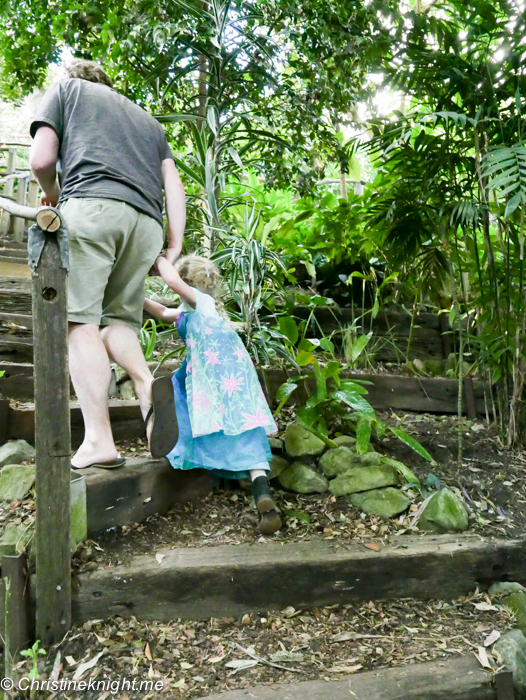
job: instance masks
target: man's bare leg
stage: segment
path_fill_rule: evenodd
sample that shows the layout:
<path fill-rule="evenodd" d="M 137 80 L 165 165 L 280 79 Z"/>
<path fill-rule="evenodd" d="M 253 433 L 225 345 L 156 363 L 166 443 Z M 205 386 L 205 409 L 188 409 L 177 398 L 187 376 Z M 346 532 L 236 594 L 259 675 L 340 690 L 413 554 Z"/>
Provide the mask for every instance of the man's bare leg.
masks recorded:
<path fill-rule="evenodd" d="M 92 324 L 79 324 L 69 323 L 69 362 L 71 378 L 81 409 L 85 426 L 85 436 L 82 444 L 72 459 L 74 466 L 82 468 L 96 462 L 107 462 L 115 459 L 119 456 L 114 443 L 111 429 L 108 406 L 108 392 L 111 376 L 111 369 L 108 354 L 104 345 L 98 325 Z"/>
<path fill-rule="evenodd" d="M 151 385 L 154 378 L 147 364 L 137 336 L 132 328 L 124 324 L 111 324 L 101 328 L 101 337 L 107 352 L 111 359 L 126 371 L 133 383 L 140 405 L 144 419 L 152 403 L 151 392 Z"/>

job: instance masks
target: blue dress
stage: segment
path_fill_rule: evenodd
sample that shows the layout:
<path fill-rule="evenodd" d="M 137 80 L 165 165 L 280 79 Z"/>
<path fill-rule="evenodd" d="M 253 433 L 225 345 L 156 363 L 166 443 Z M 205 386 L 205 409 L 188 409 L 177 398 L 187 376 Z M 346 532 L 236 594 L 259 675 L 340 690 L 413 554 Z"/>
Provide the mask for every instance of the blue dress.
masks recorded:
<path fill-rule="evenodd" d="M 218 314 L 213 298 L 195 289 L 196 307 L 195 311 L 185 303 L 177 324 L 178 332 L 187 349 L 185 360 L 172 378 L 179 429 L 179 440 L 167 458 L 175 469 L 206 468 L 224 478 L 248 478 L 250 469 L 269 469 L 271 454 L 267 433 L 275 432 L 277 428 L 263 393 L 253 364 L 239 336 Z"/>

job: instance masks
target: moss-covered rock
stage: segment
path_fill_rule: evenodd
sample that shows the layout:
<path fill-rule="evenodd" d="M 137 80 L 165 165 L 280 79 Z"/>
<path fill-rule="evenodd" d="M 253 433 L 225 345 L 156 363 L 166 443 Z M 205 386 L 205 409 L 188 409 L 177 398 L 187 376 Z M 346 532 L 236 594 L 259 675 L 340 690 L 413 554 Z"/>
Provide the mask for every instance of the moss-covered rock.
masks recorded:
<path fill-rule="evenodd" d="M 33 460 L 35 456 L 35 448 L 24 440 L 14 440 L 4 444 L 0 448 L 0 467 L 4 467 L 6 465 L 19 464 L 25 461 Z"/>
<path fill-rule="evenodd" d="M 356 444 L 356 440 L 354 437 L 346 435 L 342 435 L 342 436 L 335 437 L 333 440 L 338 446 L 352 447 Z"/>
<path fill-rule="evenodd" d="M 353 469 L 333 479 L 330 483 L 329 490 L 336 496 L 340 496 L 390 486 L 396 485 L 399 480 L 398 474 L 393 467 L 386 465 L 381 466 L 359 467 Z"/>
<path fill-rule="evenodd" d="M 392 487 L 385 487 L 387 488 L 376 489 L 359 493 L 355 493 L 350 496 L 350 500 L 353 505 L 368 514 L 388 518 L 400 514 L 408 508 L 411 502 L 409 498 L 400 490 Z"/>
<path fill-rule="evenodd" d="M 526 593 L 521 591 L 517 591 L 508 596 L 505 600 L 505 604 L 513 611 L 516 619 L 517 627 L 526 635 Z"/>
<path fill-rule="evenodd" d="M 517 698 L 522 699 L 526 697 L 526 638 L 523 633 L 518 629 L 514 629 L 503 634 L 494 646 L 494 650 L 500 654 L 505 665 L 512 673 Z"/>
<path fill-rule="evenodd" d="M 270 471 L 268 475 L 268 479 L 273 479 L 279 476 L 279 474 L 290 466 L 290 462 L 284 458 L 275 454 L 269 464 L 270 466 Z"/>
<path fill-rule="evenodd" d="M 286 451 L 289 456 L 294 458 L 296 457 L 319 456 L 325 451 L 326 447 L 323 441 L 308 431 L 296 424 L 290 424 L 287 428 L 284 436 Z"/>
<path fill-rule="evenodd" d="M 359 456 L 360 461 L 361 465 L 366 466 L 378 466 L 382 464 L 384 459 L 382 455 L 378 453 L 373 450 Z"/>
<path fill-rule="evenodd" d="M 8 555 L 13 556 L 26 550 L 28 544 L 32 537 L 33 533 L 31 529 L 27 525 L 10 523 L 6 527 L 0 538 L 0 556 Z"/>
<path fill-rule="evenodd" d="M 510 582 L 504 581 L 502 582 L 496 582 L 491 585 L 488 591 L 489 595 L 507 595 L 518 592 L 522 592 L 526 593 L 526 588 L 522 585 L 517 582 Z"/>
<path fill-rule="evenodd" d="M 293 463 L 289 468 L 281 472 L 278 477 L 279 482 L 283 488 L 294 492 L 307 494 L 310 493 L 325 493 L 328 489 L 329 483 L 326 477 L 311 466 L 298 461 Z"/>
<path fill-rule="evenodd" d="M 4 466 L 0 473 L 0 501 L 5 501 L 10 502 L 23 499 L 28 493 L 35 481 L 36 469 L 34 465 L 27 465 L 13 464 Z"/>
<path fill-rule="evenodd" d="M 353 468 L 361 465 L 361 460 L 359 455 L 352 449 L 346 446 L 342 446 L 334 449 L 331 449 L 324 453 L 319 462 L 320 467 L 328 478 L 333 478 L 346 472 Z"/>
<path fill-rule="evenodd" d="M 441 533 L 463 531 L 468 528 L 468 513 L 462 500 L 454 492 L 447 488 L 443 488 L 435 494 L 431 498 L 420 517 L 418 524 L 419 529 Z"/>

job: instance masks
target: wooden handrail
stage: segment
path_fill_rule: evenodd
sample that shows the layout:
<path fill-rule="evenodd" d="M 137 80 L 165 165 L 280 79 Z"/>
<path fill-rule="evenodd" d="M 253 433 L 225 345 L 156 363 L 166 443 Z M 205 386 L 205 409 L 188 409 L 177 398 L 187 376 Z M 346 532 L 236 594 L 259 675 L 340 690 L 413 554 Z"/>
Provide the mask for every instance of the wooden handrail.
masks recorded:
<path fill-rule="evenodd" d="M 62 220 L 59 211 L 55 208 L 46 206 L 35 208 L 20 205 L 13 201 L 0 196 L 0 209 L 3 209 L 10 214 L 17 217 L 32 221 L 36 221 L 42 230 L 48 232 L 56 232 L 62 224 Z"/>

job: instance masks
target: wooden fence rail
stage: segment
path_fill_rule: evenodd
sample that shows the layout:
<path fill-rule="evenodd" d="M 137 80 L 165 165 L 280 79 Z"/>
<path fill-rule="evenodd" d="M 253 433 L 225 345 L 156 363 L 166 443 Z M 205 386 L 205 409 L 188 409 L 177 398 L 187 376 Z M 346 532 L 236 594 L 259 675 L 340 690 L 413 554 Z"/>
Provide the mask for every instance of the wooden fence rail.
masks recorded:
<path fill-rule="evenodd" d="M 70 491 L 70 471 L 71 445 L 69 399 L 69 377 L 67 363 L 67 270 L 62 265 L 58 237 L 63 224 L 59 212 L 51 207 L 28 208 L 19 196 L 17 202 L 5 197 L 0 197 L 0 208 L 11 217 L 15 231 L 23 231 L 23 219 L 35 221 L 45 239 L 40 258 L 32 272 L 32 309 L 35 359 L 34 366 L 36 474 L 36 635 L 46 647 L 60 641 L 71 625 Z"/>
<path fill-rule="evenodd" d="M 21 207 L 26 207 L 33 210 L 37 207 L 38 185 L 29 168 L 17 167 L 17 149 L 23 146 L 28 146 L 28 144 L 10 144 L 5 147 L 1 147 L 0 151 L 7 152 L 7 164 L 4 170 L 0 171 L 0 185 L 3 186 L 0 196 L 15 203 Z M 9 235 L 16 242 L 22 242 L 29 221 L 35 220 L 24 214 L 14 214 L 0 206 L 3 211 L 0 217 L 0 238 Z"/>

